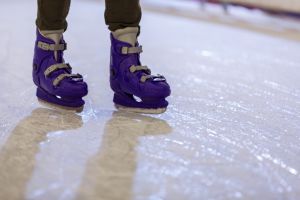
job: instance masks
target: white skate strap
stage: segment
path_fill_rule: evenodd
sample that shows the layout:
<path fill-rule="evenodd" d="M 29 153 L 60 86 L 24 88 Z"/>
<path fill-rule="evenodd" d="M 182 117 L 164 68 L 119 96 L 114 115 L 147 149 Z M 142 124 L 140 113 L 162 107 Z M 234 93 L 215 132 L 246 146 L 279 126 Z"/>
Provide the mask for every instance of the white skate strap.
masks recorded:
<path fill-rule="evenodd" d="M 44 75 L 47 77 L 48 76 L 53 72 L 59 69 L 67 69 L 71 70 L 73 68 L 67 63 L 59 63 L 61 64 L 56 64 L 52 65 L 45 70 Z"/>
<path fill-rule="evenodd" d="M 157 75 L 151 75 L 151 70 L 146 66 L 138 66 L 132 65 L 129 69 L 131 73 L 134 73 L 138 71 L 145 71 L 150 74 L 148 75 L 143 75 L 140 79 L 140 81 L 144 83 L 145 82 L 150 79 L 155 82 L 159 82 L 166 81 L 165 77 L 159 74 Z"/>
<path fill-rule="evenodd" d="M 151 70 L 146 66 L 138 66 L 132 65 L 129 69 L 131 73 L 135 73 L 137 71 L 146 71 L 150 74 L 151 74 Z"/>
<path fill-rule="evenodd" d="M 47 51 L 63 51 L 67 49 L 67 45 L 66 43 L 64 44 L 50 44 L 39 41 L 38 44 L 37 44 L 40 49 Z"/>
<path fill-rule="evenodd" d="M 137 46 L 139 47 L 122 47 L 121 52 L 121 53 L 125 55 L 128 54 L 142 53 L 143 51 L 142 46 Z"/>
<path fill-rule="evenodd" d="M 82 75 L 78 74 L 63 74 L 59 75 L 53 82 L 53 85 L 56 86 L 58 86 L 60 82 L 66 78 L 71 78 L 75 81 L 82 81 L 83 79 Z"/>
<path fill-rule="evenodd" d="M 150 79 L 152 79 L 152 81 L 157 82 L 161 82 L 166 81 L 165 77 L 159 74 L 157 75 L 145 75 L 141 77 L 140 81 L 144 83 L 145 82 Z"/>

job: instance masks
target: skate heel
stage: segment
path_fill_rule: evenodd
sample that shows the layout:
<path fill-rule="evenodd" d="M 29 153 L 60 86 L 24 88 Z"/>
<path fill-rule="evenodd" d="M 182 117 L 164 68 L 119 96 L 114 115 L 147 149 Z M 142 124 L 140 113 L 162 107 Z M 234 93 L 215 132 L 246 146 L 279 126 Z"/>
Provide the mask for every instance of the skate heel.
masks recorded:
<path fill-rule="evenodd" d="M 36 95 L 40 102 L 48 106 L 61 108 L 67 110 L 73 110 L 77 112 L 81 112 L 85 103 L 83 99 L 79 98 L 71 98 L 61 97 L 47 93 L 46 91 L 41 88 L 37 88 L 36 93 Z"/>
<path fill-rule="evenodd" d="M 134 98 L 129 95 L 125 94 L 127 93 L 123 93 L 119 92 L 121 93 L 114 93 L 113 101 L 115 104 L 122 105 L 133 106 L 133 104 Z"/>

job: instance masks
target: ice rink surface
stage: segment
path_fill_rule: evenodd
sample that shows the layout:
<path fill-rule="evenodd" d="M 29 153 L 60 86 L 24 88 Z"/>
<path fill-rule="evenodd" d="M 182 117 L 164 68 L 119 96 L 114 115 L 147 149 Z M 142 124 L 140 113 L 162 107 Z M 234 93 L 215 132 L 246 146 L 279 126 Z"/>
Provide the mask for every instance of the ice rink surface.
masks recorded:
<path fill-rule="evenodd" d="M 112 99 L 113 94 L 109 87 L 108 75 L 109 53 L 109 34 L 103 20 L 104 5 L 96 1 L 74 1 L 69 18 L 69 29 L 65 36 L 69 49 L 66 53 L 66 58 L 77 72 L 83 73 L 89 85 L 90 91 L 84 111 L 78 115 L 71 112 L 50 109 L 39 104 L 35 96 L 35 88 L 31 79 L 33 45 L 35 37 L 35 27 L 34 22 L 36 11 L 35 1 L 8 1 L 0 0 L 0 67 L 1 71 L 0 116 L 0 200 L 24 199 L 37 200 L 101 199 L 124 200 L 157 200 L 161 199 L 174 200 L 227 199 L 300 199 L 300 42 L 284 38 L 210 22 L 145 11 L 142 23 L 142 33 L 139 42 L 144 46 L 143 63 L 151 67 L 153 72 L 164 74 L 170 82 L 173 92 L 169 100 L 171 105 L 165 114 L 156 116 L 147 116 L 117 112 L 113 106 Z"/>

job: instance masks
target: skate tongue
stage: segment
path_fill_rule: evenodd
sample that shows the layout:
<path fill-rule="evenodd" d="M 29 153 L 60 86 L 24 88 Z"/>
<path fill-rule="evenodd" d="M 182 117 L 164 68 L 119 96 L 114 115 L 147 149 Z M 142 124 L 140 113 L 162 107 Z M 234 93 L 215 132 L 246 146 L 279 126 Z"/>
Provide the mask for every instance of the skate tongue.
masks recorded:
<path fill-rule="evenodd" d="M 55 44 L 59 44 L 61 40 L 63 37 L 64 30 L 63 29 L 59 30 L 52 30 L 46 31 L 48 30 L 40 31 L 41 35 L 45 37 L 46 38 L 51 39 Z"/>
<path fill-rule="evenodd" d="M 40 31 L 39 29 L 40 34 L 44 37 L 51 40 L 56 44 L 59 45 L 63 37 L 64 30 L 62 29 L 60 30 L 48 30 Z M 62 57 L 58 51 L 54 51 L 54 57 L 56 61 L 61 62 L 61 59 L 60 58 Z"/>
<path fill-rule="evenodd" d="M 137 37 L 139 29 L 138 27 L 126 27 L 128 28 L 120 29 L 117 30 L 113 32 L 112 33 L 113 37 L 118 40 L 129 44 L 133 47 L 134 47 L 137 42 Z"/>

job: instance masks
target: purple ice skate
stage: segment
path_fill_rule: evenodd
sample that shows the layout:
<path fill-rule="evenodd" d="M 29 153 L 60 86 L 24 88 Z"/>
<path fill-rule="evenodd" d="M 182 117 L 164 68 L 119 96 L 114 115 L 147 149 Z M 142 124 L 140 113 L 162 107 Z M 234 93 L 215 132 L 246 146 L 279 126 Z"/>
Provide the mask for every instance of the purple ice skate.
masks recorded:
<path fill-rule="evenodd" d="M 33 80 L 37 88 L 37 97 L 44 102 L 57 105 L 67 109 L 73 109 L 71 110 L 81 111 L 85 102 L 82 98 L 87 95 L 88 91 L 87 85 L 80 74 L 72 74 L 72 70 L 70 65 L 64 61 L 63 56 L 63 52 L 67 46 L 63 38 L 61 38 L 59 44 L 57 44 L 52 40 L 45 37 L 37 30 L 37 37 L 35 45 L 34 57 L 33 62 Z"/>
<path fill-rule="evenodd" d="M 168 102 L 164 99 L 171 94 L 170 87 L 166 81 L 165 77 L 161 75 L 151 75 L 151 72 L 149 68 L 141 65 L 139 54 L 142 52 L 142 47 L 138 43 L 134 46 L 128 43 L 117 40 L 111 33 L 111 52 L 110 75 L 110 83 L 111 87 L 114 92 L 114 96 L 113 100 L 116 107 L 120 110 L 124 110 L 134 112 L 152 114 L 159 114 L 165 112 L 168 105 Z"/>

